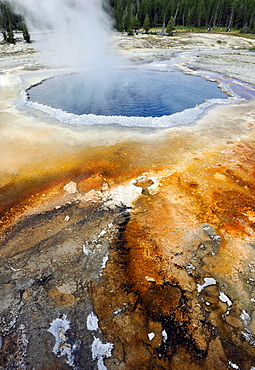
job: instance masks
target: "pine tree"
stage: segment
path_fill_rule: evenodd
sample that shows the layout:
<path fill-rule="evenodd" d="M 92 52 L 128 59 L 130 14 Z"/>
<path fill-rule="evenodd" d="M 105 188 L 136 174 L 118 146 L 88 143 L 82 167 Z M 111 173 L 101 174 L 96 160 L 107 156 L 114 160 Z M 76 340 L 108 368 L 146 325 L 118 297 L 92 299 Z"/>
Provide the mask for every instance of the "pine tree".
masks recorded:
<path fill-rule="evenodd" d="M 131 20 L 131 27 L 136 33 L 137 31 L 140 27 L 140 22 L 137 17 L 132 17 Z"/>
<path fill-rule="evenodd" d="M 12 26 L 9 23 L 9 26 L 7 28 L 7 39 L 6 37 L 7 42 L 11 44 L 15 44 L 16 42 L 14 36 L 14 34 Z"/>
<path fill-rule="evenodd" d="M 174 25 L 174 20 L 172 15 L 167 25 L 166 29 L 166 33 L 171 36 L 173 35 Z"/>
<path fill-rule="evenodd" d="M 29 43 L 31 42 L 31 38 L 28 30 L 25 24 L 24 23 L 22 31 L 23 33 L 23 37 L 26 42 Z"/>
<path fill-rule="evenodd" d="M 147 34 L 150 29 L 150 21 L 149 16 L 147 13 L 143 24 L 143 29 L 144 29 Z"/>

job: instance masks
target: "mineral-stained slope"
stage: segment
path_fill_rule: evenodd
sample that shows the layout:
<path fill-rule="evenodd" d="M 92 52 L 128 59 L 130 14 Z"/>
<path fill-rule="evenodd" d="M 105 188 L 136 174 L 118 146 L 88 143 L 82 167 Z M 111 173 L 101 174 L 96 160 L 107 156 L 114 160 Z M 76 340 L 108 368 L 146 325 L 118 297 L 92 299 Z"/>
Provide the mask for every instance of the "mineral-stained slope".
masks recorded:
<path fill-rule="evenodd" d="M 135 210 L 125 228 L 121 244 L 115 248 L 104 272 L 104 278 L 99 281 L 93 296 L 95 311 L 101 320 L 101 327 L 111 341 L 119 344 L 113 352 L 120 362 L 115 366 L 116 360 L 108 359 L 109 368 L 118 368 L 121 364 L 123 368 L 152 369 L 156 368 L 175 369 L 224 369 L 231 368 L 250 369 L 255 365 L 254 276 L 254 231 L 255 213 L 254 209 L 255 191 L 254 183 L 255 163 L 255 147 L 253 142 L 234 143 L 217 148 L 191 160 L 187 166 L 161 179 L 157 194 L 139 197 L 135 205 Z"/>
<path fill-rule="evenodd" d="M 69 201 L 40 213 L 26 215 L 4 231 L 1 247 L 1 349 L 0 366 L 4 369 L 103 369 L 105 365 L 109 369 L 235 369 L 249 370 L 255 367 L 255 249 L 254 227 L 255 223 L 255 143 L 251 134 L 249 139 L 221 143 L 198 152 L 181 166 L 155 168 L 126 186 L 141 191 L 131 207 L 110 198 L 116 197 L 116 185 L 107 190 L 105 179 L 95 176 L 65 185 Z"/>

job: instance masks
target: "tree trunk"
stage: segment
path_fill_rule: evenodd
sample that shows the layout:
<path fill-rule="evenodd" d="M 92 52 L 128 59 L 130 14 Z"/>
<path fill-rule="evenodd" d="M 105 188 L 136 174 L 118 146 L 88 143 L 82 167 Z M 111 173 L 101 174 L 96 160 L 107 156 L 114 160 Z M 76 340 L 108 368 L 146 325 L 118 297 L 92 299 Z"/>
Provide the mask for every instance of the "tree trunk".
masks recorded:
<path fill-rule="evenodd" d="M 179 8 L 179 3 L 178 1 L 177 5 L 174 17 L 174 22 L 176 25 L 176 19 L 178 14 Z"/>
<path fill-rule="evenodd" d="M 165 15 L 164 13 L 163 24 L 161 34 L 161 35 L 165 35 Z"/>
<path fill-rule="evenodd" d="M 231 13 L 229 21 L 227 28 L 230 29 L 232 25 L 234 16 L 234 6 L 233 4 L 231 11 Z"/>

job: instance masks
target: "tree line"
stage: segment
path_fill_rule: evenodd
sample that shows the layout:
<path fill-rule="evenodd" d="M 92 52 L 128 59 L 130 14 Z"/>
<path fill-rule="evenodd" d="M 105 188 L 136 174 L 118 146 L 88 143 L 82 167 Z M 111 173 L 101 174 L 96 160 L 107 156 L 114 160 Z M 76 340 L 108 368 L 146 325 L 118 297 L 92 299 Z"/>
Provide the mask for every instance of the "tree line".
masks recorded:
<path fill-rule="evenodd" d="M 108 8 L 114 21 L 115 27 L 118 31 L 126 31 L 131 34 L 142 28 L 147 32 L 154 26 L 162 27 L 162 30 L 171 35 L 174 27 L 180 26 L 190 28 L 195 27 L 212 29 L 216 27 L 221 27 L 225 29 L 229 29 L 233 27 L 244 32 L 255 33 L 255 0 L 102 0 L 109 3 L 110 7 Z M 20 15 L 15 14 L 7 4 L 0 0 L 0 27 L 5 41 L 14 43 L 15 40 L 13 32 L 15 29 L 23 32 L 24 39 L 30 43 L 30 35 L 23 19 Z"/>
<path fill-rule="evenodd" d="M 112 8 L 112 12 L 117 30 L 122 31 L 128 31 L 128 29 L 135 29 L 143 27 L 146 19 L 149 20 L 150 27 L 158 26 L 162 27 L 168 24 L 172 17 L 175 26 L 207 28 L 221 27 L 227 29 L 234 27 L 245 32 L 255 32 L 255 0 L 110 0 L 110 4 Z"/>

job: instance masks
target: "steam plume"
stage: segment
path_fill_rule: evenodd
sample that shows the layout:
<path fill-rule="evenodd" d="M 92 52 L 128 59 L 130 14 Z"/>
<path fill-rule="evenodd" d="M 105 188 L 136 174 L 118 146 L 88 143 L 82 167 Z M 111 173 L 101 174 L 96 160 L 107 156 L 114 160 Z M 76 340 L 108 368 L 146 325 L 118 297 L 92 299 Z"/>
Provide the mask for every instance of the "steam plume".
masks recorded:
<path fill-rule="evenodd" d="M 35 32 L 43 36 L 40 41 L 41 49 L 49 51 L 48 58 L 51 65 L 58 66 L 66 66 L 89 69 L 102 69 L 107 64 L 106 49 L 109 37 L 111 26 L 111 22 L 109 17 L 103 9 L 103 0 L 6 0 L 15 10 L 24 16 L 27 24 L 30 31 Z"/>

